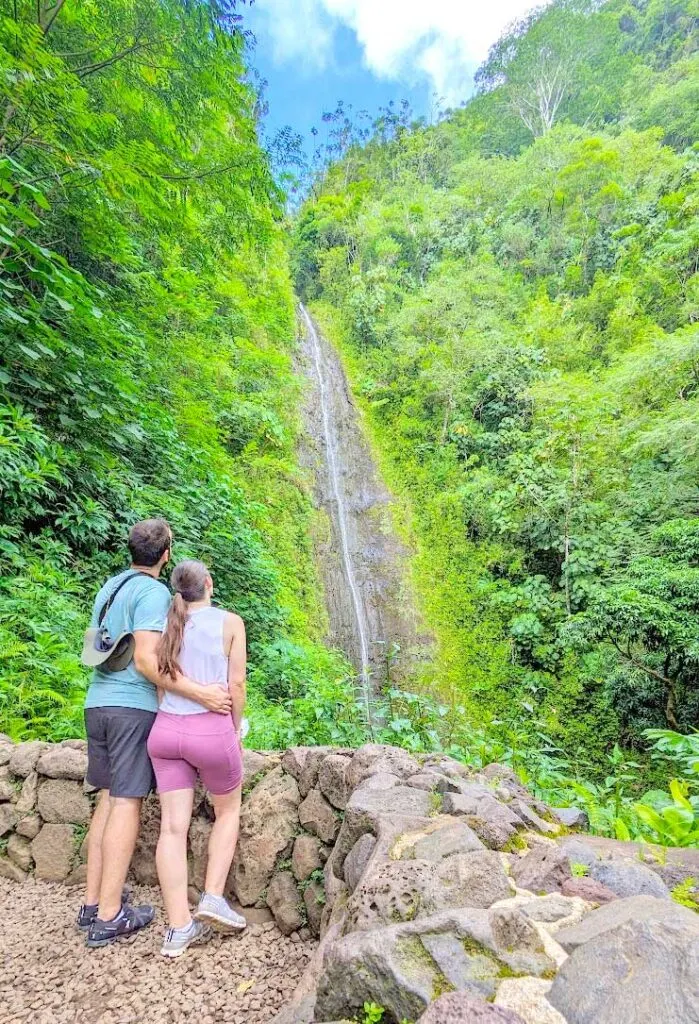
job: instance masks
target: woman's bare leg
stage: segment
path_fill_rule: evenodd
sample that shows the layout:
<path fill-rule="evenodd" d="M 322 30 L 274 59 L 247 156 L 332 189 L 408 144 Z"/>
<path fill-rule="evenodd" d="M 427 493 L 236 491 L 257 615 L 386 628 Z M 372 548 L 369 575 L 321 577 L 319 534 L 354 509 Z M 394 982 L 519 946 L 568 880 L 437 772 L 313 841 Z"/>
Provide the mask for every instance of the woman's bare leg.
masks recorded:
<path fill-rule="evenodd" d="M 192 814 L 194 793 L 191 788 L 160 793 L 161 811 L 161 829 L 156 851 L 156 862 L 159 880 L 170 928 L 184 928 L 192 921 L 187 895 L 188 879 L 187 856 L 187 837 Z"/>
<path fill-rule="evenodd" d="M 216 818 L 210 837 L 208 847 L 208 859 L 205 886 L 206 893 L 222 896 L 234 854 L 238 837 L 241 801 L 241 786 L 227 795 L 211 796 Z"/>

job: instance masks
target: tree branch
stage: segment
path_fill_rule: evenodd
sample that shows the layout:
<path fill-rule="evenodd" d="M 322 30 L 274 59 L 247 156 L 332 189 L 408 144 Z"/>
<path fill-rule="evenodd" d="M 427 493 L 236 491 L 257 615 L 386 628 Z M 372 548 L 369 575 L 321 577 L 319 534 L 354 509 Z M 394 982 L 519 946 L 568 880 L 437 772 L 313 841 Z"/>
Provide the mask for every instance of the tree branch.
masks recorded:
<path fill-rule="evenodd" d="M 668 723 L 676 731 L 679 727 L 675 714 L 676 684 L 674 680 L 644 663 L 633 656 L 629 650 L 624 651 L 614 638 L 609 637 L 609 641 L 622 657 L 627 659 L 634 667 L 663 683 L 666 689 L 667 698 L 665 712 Z"/>

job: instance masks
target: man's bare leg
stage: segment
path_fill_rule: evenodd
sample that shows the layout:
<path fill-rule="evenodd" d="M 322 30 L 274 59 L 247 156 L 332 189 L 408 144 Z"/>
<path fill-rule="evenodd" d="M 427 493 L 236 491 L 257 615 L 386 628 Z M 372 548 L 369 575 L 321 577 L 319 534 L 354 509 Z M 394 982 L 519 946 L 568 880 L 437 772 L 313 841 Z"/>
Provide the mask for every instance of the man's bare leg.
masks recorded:
<path fill-rule="evenodd" d="M 91 821 L 87 839 L 87 871 L 85 903 L 90 906 L 98 905 L 100 897 L 100 890 L 102 878 L 102 840 L 110 809 L 109 790 L 101 790 L 98 797 L 98 801 Z"/>
<path fill-rule="evenodd" d="M 99 900 L 98 918 L 104 921 L 109 921 L 119 913 L 123 888 L 138 836 L 140 825 L 141 798 L 109 797 L 109 810 L 102 837 L 101 849 L 102 863 L 102 873 Z"/>

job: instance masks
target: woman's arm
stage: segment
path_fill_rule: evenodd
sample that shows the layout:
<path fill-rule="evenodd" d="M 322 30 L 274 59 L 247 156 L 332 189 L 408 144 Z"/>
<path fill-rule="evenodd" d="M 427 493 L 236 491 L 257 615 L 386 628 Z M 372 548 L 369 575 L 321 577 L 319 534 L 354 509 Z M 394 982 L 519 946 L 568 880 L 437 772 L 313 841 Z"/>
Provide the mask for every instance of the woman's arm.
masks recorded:
<path fill-rule="evenodd" d="M 230 713 L 232 700 L 230 692 L 219 686 L 204 686 L 194 682 L 181 674 L 174 679 L 166 678 L 158 672 L 157 647 L 161 634 L 153 631 L 134 631 L 135 640 L 134 663 L 137 670 L 156 687 L 172 691 L 197 702 L 210 711 L 222 714 Z"/>
<path fill-rule="evenodd" d="M 228 645 L 228 687 L 232 702 L 232 712 L 233 721 L 236 731 L 240 730 L 246 698 L 246 663 L 247 659 L 245 626 L 241 617 L 233 613 L 228 613 L 224 626 L 224 635 Z"/>

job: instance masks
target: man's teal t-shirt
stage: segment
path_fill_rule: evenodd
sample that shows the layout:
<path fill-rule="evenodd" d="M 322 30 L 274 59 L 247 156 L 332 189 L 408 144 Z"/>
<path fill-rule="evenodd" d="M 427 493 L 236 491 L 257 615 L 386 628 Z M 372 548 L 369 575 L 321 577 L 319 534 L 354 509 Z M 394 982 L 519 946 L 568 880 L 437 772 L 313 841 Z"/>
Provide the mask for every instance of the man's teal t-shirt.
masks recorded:
<path fill-rule="evenodd" d="M 116 596 L 103 622 L 114 639 L 122 633 L 141 630 L 160 632 L 164 630 L 171 597 L 166 585 L 149 576 L 141 575 L 126 583 Z M 135 708 L 154 712 L 158 710 L 157 689 L 138 671 L 132 661 L 126 668 L 118 672 L 105 672 L 95 669 L 85 702 L 85 708 L 104 707 L 118 707 Z M 133 574 L 135 570 L 129 569 L 109 579 L 98 593 L 94 603 L 91 624 L 92 628 L 97 626 L 99 613 L 116 587 L 125 576 Z"/>

